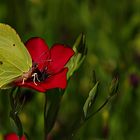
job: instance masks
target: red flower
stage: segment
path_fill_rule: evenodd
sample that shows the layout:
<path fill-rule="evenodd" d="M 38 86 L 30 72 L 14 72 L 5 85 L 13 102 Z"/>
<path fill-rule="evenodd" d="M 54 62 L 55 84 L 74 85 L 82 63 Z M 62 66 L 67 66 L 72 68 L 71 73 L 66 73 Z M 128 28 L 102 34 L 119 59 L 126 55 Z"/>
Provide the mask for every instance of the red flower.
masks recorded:
<path fill-rule="evenodd" d="M 25 44 L 32 58 L 33 63 L 33 67 L 35 67 L 36 64 L 37 66 L 33 73 L 35 73 L 38 75 L 33 77 L 35 78 L 30 78 L 24 82 L 24 85 L 21 81 L 16 83 L 19 86 L 29 87 L 37 90 L 41 92 L 45 92 L 46 90 L 54 88 L 59 88 L 63 89 L 66 87 L 67 79 L 66 75 L 68 70 L 68 68 L 65 68 L 65 66 L 69 60 L 74 54 L 74 51 L 70 48 L 63 45 L 58 44 L 51 47 L 51 49 L 49 49 L 47 45 L 43 39 L 39 38 L 30 38 L 32 39 L 28 40 L 26 44 Z"/>
<path fill-rule="evenodd" d="M 15 133 L 11 133 L 9 134 L 8 134 L 4 136 L 4 140 L 19 140 L 19 138 Z M 25 136 L 22 136 L 21 140 L 26 140 Z"/>

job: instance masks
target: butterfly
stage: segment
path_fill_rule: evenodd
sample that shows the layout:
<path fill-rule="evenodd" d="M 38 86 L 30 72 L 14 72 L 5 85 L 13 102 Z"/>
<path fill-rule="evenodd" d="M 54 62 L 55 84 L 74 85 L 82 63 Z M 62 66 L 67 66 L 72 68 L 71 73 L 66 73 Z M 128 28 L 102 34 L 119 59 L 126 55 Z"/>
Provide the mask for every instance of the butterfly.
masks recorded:
<path fill-rule="evenodd" d="M 0 23 L 0 87 L 1 89 L 10 87 L 9 86 L 9 84 L 16 80 L 16 79 L 20 77 L 20 80 L 23 80 L 23 82 L 31 76 L 33 70 L 32 63 L 32 59 L 29 53 L 24 44 L 21 40 L 19 36 L 14 29 L 10 26 L 6 24 Z"/>

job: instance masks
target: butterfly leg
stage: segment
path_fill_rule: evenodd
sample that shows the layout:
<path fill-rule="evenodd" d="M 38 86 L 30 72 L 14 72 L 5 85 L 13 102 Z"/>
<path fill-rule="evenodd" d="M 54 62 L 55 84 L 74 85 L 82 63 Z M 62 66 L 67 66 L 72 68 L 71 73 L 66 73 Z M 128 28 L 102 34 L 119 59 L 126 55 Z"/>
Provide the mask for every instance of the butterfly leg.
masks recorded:
<path fill-rule="evenodd" d="M 23 84 L 26 82 L 24 81 L 28 78 L 23 78 L 22 83 Z"/>

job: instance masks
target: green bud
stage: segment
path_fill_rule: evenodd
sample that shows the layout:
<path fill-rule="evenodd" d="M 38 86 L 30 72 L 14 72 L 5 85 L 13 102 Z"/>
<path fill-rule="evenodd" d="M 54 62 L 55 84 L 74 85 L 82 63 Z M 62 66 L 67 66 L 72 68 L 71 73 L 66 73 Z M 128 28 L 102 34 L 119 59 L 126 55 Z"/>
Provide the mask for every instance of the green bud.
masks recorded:
<path fill-rule="evenodd" d="M 73 49 L 75 52 L 76 54 L 77 52 L 83 54 L 81 55 L 86 55 L 87 53 L 87 48 L 85 46 L 86 36 L 82 33 L 81 33 L 76 40 L 74 44 Z"/>
<path fill-rule="evenodd" d="M 73 49 L 75 53 L 74 55 L 67 64 L 66 67 L 68 67 L 69 70 L 67 74 L 67 78 L 69 79 L 72 75 L 80 66 L 84 60 L 87 53 L 87 48 L 85 46 L 85 36 L 83 33 L 79 35 L 75 42 L 73 46 Z"/>
<path fill-rule="evenodd" d="M 118 78 L 114 78 L 111 83 L 109 89 L 109 95 L 112 96 L 116 94 L 118 90 L 119 82 L 118 83 Z"/>
<path fill-rule="evenodd" d="M 89 94 L 89 95 L 86 100 L 84 106 L 83 105 L 84 117 L 86 118 L 88 114 L 90 111 L 91 106 L 92 106 L 95 101 L 98 91 L 98 88 L 99 82 L 97 82 L 90 91 Z"/>

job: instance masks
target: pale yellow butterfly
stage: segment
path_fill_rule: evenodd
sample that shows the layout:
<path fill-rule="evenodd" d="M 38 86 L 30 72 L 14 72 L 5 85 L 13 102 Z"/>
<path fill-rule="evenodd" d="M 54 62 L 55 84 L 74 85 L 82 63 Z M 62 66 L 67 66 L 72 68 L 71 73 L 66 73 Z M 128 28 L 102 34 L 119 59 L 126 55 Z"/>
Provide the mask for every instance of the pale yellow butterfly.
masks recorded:
<path fill-rule="evenodd" d="M 28 78 L 28 74 L 32 67 L 32 60 L 30 55 L 24 44 L 22 42 L 19 36 L 16 32 L 11 26 L 1 23 L 0 24 L 0 88 L 6 88 L 10 86 L 8 85 L 19 77 L 22 77 L 26 79 Z"/>

